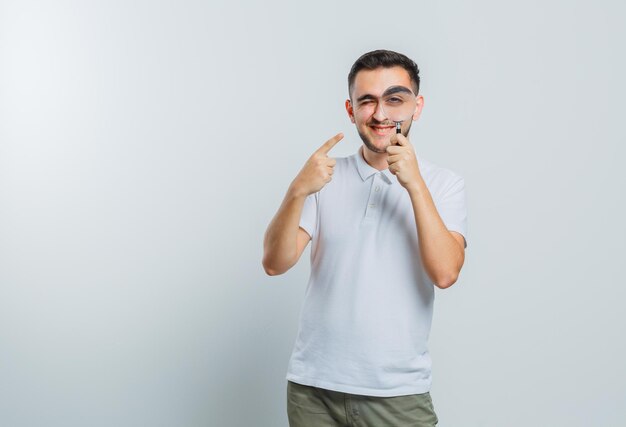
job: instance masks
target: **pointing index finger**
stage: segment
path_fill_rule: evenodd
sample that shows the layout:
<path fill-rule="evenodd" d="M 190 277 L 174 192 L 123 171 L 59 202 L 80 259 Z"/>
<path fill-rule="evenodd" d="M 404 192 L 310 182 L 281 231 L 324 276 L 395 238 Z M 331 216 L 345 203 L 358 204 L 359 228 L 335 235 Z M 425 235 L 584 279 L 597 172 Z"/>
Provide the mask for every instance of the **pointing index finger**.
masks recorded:
<path fill-rule="evenodd" d="M 319 153 L 326 154 L 344 137 L 343 133 L 340 132 L 330 139 L 323 144 L 317 151 Z"/>

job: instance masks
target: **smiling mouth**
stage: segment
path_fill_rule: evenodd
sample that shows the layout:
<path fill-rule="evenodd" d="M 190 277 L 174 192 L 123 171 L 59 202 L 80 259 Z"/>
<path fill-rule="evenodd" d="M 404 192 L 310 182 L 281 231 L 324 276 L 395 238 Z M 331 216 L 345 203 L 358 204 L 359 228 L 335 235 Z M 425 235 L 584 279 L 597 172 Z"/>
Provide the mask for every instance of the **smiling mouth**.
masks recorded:
<path fill-rule="evenodd" d="M 381 136 L 385 136 L 389 134 L 391 130 L 395 129 L 395 126 L 391 125 L 370 125 L 370 128 L 373 129 L 374 133 Z"/>

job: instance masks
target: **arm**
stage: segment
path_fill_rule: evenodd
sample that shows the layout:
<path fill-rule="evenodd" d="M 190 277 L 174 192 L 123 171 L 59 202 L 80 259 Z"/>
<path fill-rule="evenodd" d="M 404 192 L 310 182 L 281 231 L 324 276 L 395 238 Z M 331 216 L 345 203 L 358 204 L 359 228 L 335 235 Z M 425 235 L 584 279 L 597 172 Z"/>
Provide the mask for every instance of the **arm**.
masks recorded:
<path fill-rule="evenodd" d="M 282 274 L 291 268 L 299 259 L 304 249 L 311 238 L 299 225 L 305 200 L 309 195 L 320 191 L 322 187 L 332 179 L 333 170 L 336 160 L 328 157 L 328 152 L 343 138 L 343 134 L 339 133 L 324 143 L 307 161 L 302 169 L 291 184 L 279 209 L 267 229 L 264 240 L 264 254 L 262 264 L 267 274 L 272 275 Z"/>
<path fill-rule="evenodd" d="M 448 231 L 437 210 L 430 193 L 421 175 L 413 147 L 402 134 L 392 136 L 392 145 L 387 148 L 389 168 L 390 172 L 395 175 L 402 186 L 408 191 L 411 201 L 415 218 L 422 262 L 427 273 L 436 286 L 443 289 L 449 287 L 456 282 L 464 261 L 464 238 L 460 233 Z"/>
<path fill-rule="evenodd" d="M 284 273 L 296 264 L 309 241 L 311 237 L 303 229 L 299 227 L 299 224 L 306 195 L 299 194 L 291 187 L 290 187 L 278 211 L 271 222 L 265 234 L 264 243 L 264 248 L 263 267 L 267 274 L 272 276 Z"/>
<path fill-rule="evenodd" d="M 444 289 L 455 283 L 464 263 L 464 239 L 462 235 L 456 232 L 452 232 L 447 229 L 437 211 L 430 193 L 421 177 L 414 186 L 408 189 L 414 212 L 422 261 L 428 275 L 438 287 Z"/>

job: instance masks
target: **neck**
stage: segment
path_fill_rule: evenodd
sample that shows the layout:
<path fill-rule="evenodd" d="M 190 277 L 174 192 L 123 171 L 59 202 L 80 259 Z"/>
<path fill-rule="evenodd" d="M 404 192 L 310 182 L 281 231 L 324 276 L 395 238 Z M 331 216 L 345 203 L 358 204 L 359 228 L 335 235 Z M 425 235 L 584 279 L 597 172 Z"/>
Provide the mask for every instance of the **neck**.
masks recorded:
<path fill-rule="evenodd" d="M 380 171 L 388 168 L 387 157 L 388 159 L 388 153 L 376 153 L 368 149 L 363 145 L 362 145 L 360 149 L 362 157 L 363 157 L 367 164 L 376 169 Z"/>

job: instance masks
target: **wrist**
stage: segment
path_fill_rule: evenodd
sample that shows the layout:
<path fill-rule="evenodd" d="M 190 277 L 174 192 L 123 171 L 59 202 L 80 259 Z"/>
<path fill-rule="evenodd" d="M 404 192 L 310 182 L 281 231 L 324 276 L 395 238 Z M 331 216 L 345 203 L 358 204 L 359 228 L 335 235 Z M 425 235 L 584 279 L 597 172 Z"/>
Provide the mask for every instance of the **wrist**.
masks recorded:
<path fill-rule="evenodd" d="M 290 185 L 287 192 L 287 196 L 291 198 L 305 198 L 309 195 L 306 191 L 301 188 L 296 181 L 293 181 Z"/>
<path fill-rule="evenodd" d="M 424 194 L 429 191 L 425 183 L 421 177 L 420 178 L 413 180 L 411 183 L 407 184 L 406 189 L 409 193 L 410 195 L 414 195 L 419 196 Z"/>

